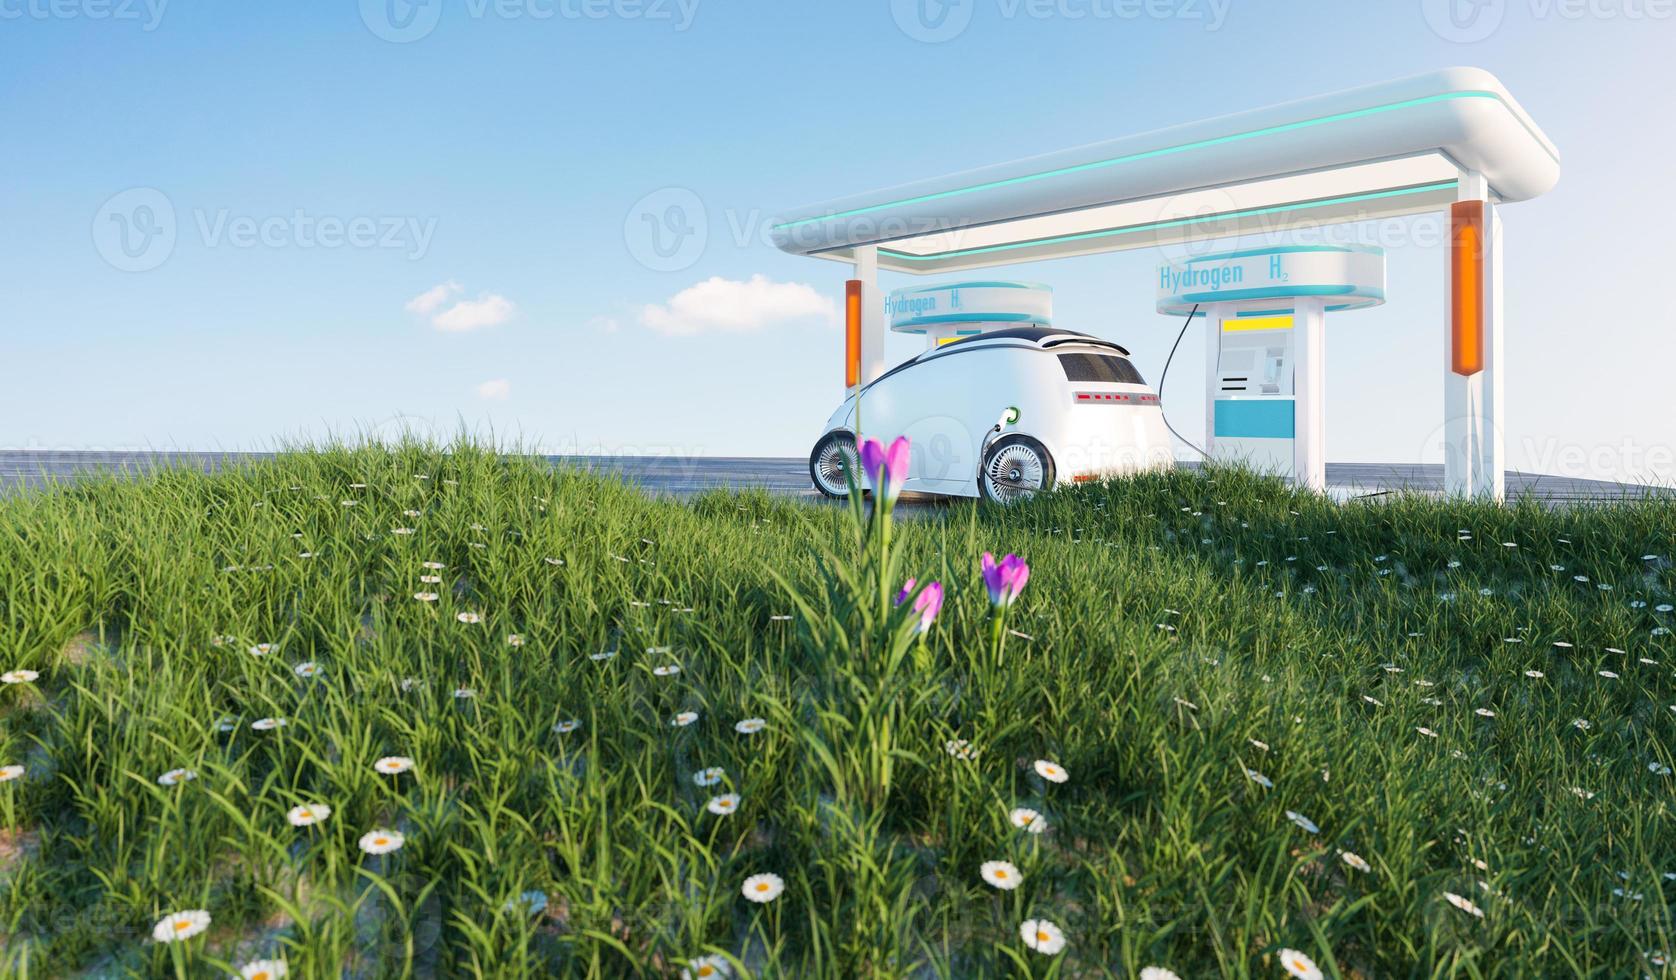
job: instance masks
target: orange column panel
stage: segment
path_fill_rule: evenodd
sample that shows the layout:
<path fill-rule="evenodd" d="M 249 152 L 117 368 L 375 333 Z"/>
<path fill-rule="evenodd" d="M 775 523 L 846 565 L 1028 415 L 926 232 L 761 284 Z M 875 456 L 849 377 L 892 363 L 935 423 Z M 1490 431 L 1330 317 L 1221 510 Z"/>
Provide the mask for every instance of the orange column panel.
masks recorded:
<path fill-rule="evenodd" d="M 846 285 L 845 315 L 846 319 L 845 383 L 846 389 L 854 388 L 859 385 L 861 369 L 861 349 L 863 280 L 847 280 Z"/>
<path fill-rule="evenodd" d="M 1484 289 L 1484 201 L 1471 200 L 1454 203 L 1451 207 L 1451 368 L 1457 375 L 1470 376 L 1483 370 L 1485 346 Z"/>

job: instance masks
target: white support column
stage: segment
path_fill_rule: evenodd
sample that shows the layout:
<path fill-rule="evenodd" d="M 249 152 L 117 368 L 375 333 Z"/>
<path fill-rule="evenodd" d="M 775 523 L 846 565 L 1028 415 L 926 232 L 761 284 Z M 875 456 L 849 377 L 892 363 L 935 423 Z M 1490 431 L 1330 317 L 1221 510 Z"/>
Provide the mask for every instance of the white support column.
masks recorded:
<path fill-rule="evenodd" d="M 1205 323 L 1206 364 L 1205 397 L 1205 426 L 1203 448 L 1208 456 L 1215 457 L 1215 408 L 1221 385 L 1219 362 L 1220 357 L 1223 313 L 1221 306 L 1211 305 L 1202 311 Z"/>
<path fill-rule="evenodd" d="M 854 278 L 862 282 L 861 361 L 860 381 L 864 386 L 876 379 L 885 372 L 884 341 L 884 309 L 877 281 L 877 245 L 867 245 L 854 247 Z"/>
<path fill-rule="evenodd" d="M 1504 402 L 1503 380 L 1502 247 L 1500 221 L 1485 178 L 1477 171 L 1461 172 L 1458 200 L 1484 202 L 1480 270 L 1482 281 L 1482 369 L 1464 375 L 1454 370 L 1455 342 L 1452 300 L 1456 267 L 1453 239 L 1446 255 L 1446 285 L 1451 292 L 1446 296 L 1443 351 L 1445 390 L 1444 490 L 1450 495 L 1479 497 L 1500 501 L 1505 497 L 1505 445 L 1500 423 Z"/>
<path fill-rule="evenodd" d="M 1294 353 L 1296 360 L 1293 385 L 1295 402 L 1294 457 L 1294 480 L 1298 486 L 1319 492 L 1326 490 L 1325 468 L 1326 464 L 1324 412 L 1325 372 L 1325 321 L 1324 302 L 1319 299 L 1301 297 L 1295 300 L 1294 319 Z"/>

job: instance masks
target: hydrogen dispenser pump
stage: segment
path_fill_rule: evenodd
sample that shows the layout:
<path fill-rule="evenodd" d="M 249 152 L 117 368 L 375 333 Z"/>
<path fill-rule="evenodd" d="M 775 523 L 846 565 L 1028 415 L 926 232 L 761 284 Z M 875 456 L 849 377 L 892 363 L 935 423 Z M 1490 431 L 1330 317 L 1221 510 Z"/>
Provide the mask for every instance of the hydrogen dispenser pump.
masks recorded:
<path fill-rule="evenodd" d="M 1374 247 L 1319 245 L 1246 250 L 1207 255 L 1159 268 L 1158 313 L 1202 318 L 1206 332 L 1206 429 L 1204 451 L 1211 460 L 1240 463 L 1317 490 L 1325 490 L 1325 314 L 1380 305 L 1386 296 L 1384 251 Z"/>

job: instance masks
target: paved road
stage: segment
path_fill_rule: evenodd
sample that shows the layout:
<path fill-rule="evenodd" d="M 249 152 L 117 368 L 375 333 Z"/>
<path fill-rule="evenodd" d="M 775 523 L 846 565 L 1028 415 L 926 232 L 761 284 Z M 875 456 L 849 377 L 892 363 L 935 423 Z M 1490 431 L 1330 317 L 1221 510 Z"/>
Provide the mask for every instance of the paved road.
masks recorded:
<path fill-rule="evenodd" d="M 566 456 L 547 458 L 556 465 L 582 466 L 598 471 L 614 473 L 653 492 L 685 497 L 710 489 L 726 487 L 761 487 L 773 493 L 813 497 L 805 459 L 770 457 L 652 457 Z M 0 451 L 0 493 L 32 488 L 84 474 L 103 472 L 138 474 L 160 467 L 186 467 L 210 472 L 222 465 L 268 458 L 267 453 Z M 1337 496 L 1350 496 L 1403 489 L 1439 492 L 1443 483 L 1441 465 L 1328 464 L 1327 477 Z M 1671 489 L 1509 471 L 1506 478 L 1509 494 L 1531 493 L 1541 499 L 1555 502 L 1620 499 L 1654 494 L 1671 495 Z"/>

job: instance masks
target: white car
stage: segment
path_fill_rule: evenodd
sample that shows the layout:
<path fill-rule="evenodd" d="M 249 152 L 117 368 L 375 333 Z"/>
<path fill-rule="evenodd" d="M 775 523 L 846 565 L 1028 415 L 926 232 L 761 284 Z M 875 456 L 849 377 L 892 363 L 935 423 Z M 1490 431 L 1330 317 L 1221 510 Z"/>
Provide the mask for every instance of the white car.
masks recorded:
<path fill-rule="evenodd" d="M 943 344 L 900 364 L 850 396 L 829 419 L 810 456 L 810 475 L 818 491 L 833 497 L 846 495 L 845 466 L 855 464 L 857 432 L 887 442 L 906 434 L 913 447 L 906 491 L 1011 502 L 1057 485 L 1173 465 L 1173 449 L 1156 391 L 1145 383 L 1121 346 L 1086 334 L 1049 327 L 1030 326 L 995 330 Z"/>

